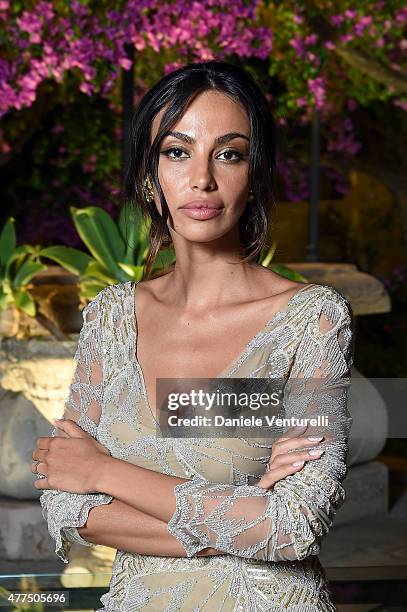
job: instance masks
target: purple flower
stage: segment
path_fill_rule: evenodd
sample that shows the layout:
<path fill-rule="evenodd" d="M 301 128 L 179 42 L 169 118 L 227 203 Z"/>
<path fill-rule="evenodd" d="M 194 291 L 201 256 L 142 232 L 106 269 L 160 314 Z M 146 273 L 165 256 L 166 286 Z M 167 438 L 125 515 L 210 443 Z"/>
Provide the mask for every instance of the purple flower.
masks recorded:
<path fill-rule="evenodd" d="M 318 108 L 322 108 L 324 103 L 325 95 L 325 90 L 323 77 L 319 77 L 314 79 L 308 79 L 308 83 L 309 89 L 313 95 L 315 100 L 316 106 Z"/>
<path fill-rule="evenodd" d="M 318 39 L 317 35 L 315 34 L 310 34 L 312 35 L 308 35 L 305 39 L 305 44 L 310 45 L 315 45 Z"/>
<path fill-rule="evenodd" d="M 93 91 L 94 93 L 94 88 L 90 83 L 82 82 L 79 86 L 80 91 L 88 95 L 92 95 Z"/>
<path fill-rule="evenodd" d="M 401 9 L 395 14 L 395 18 L 396 22 L 400 25 L 403 25 L 407 20 L 407 6 Z"/>
<path fill-rule="evenodd" d="M 330 17 L 330 23 L 335 26 L 340 26 L 344 21 L 344 16 L 342 15 L 334 15 Z"/>
<path fill-rule="evenodd" d="M 29 33 L 36 34 L 40 34 L 42 29 L 42 23 L 38 16 L 28 12 L 29 11 L 24 11 L 21 17 L 17 18 L 17 22 L 21 30 Z"/>
<path fill-rule="evenodd" d="M 132 63 L 127 57 L 121 57 L 119 60 L 119 65 L 125 70 L 130 70 Z"/>
<path fill-rule="evenodd" d="M 304 44 L 304 39 L 298 36 L 290 40 L 289 41 L 290 46 L 294 48 L 300 57 L 302 57 L 305 55 L 306 51 Z"/>
<path fill-rule="evenodd" d="M 368 15 L 370 16 L 361 16 L 358 21 L 359 23 L 367 26 L 372 24 L 373 20 L 372 16 Z"/>
<path fill-rule="evenodd" d="M 394 105 L 399 107 L 403 109 L 405 111 L 407 111 L 407 100 L 403 101 L 404 100 L 394 100 L 393 103 Z"/>
<path fill-rule="evenodd" d="M 355 140 L 355 136 L 353 130 L 353 125 L 352 121 L 349 117 L 337 116 L 331 123 L 331 135 L 327 145 L 327 151 L 336 151 L 345 152 L 354 156 L 359 151 L 362 145 L 361 143 Z"/>

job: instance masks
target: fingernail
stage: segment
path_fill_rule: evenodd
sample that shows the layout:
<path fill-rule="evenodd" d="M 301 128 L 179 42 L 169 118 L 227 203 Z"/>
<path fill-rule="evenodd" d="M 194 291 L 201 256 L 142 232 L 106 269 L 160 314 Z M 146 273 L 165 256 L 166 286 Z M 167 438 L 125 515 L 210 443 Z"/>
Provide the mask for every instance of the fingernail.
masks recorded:
<path fill-rule="evenodd" d="M 321 436 L 310 436 L 309 435 L 308 440 L 313 441 L 318 441 L 322 440 L 323 437 Z"/>
<path fill-rule="evenodd" d="M 312 450 L 308 452 L 310 453 L 309 454 L 314 456 L 321 455 L 325 451 L 323 450 Z"/>
<path fill-rule="evenodd" d="M 300 466 L 304 464 L 305 462 L 303 459 L 302 461 L 298 461 L 292 464 L 292 465 L 298 467 L 296 466 Z"/>

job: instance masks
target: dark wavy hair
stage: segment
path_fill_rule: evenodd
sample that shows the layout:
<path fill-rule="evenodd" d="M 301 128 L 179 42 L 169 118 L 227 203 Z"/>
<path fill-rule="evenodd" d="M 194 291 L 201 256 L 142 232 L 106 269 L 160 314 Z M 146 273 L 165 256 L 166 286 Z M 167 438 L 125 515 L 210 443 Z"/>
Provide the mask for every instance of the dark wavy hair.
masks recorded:
<path fill-rule="evenodd" d="M 159 250 L 173 244 L 167 224 L 169 209 L 158 179 L 159 148 L 162 140 L 180 119 L 188 106 L 196 96 L 205 91 L 214 90 L 225 94 L 244 107 L 250 120 L 251 130 L 249 162 L 249 189 L 253 194 L 239 220 L 239 234 L 243 249 L 243 261 L 250 261 L 256 258 L 266 241 L 274 202 L 274 191 L 276 160 L 276 125 L 267 99 L 252 77 L 240 67 L 220 60 L 189 64 L 168 74 L 159 80 L 142 98 L 132 120 L 130 162 L 125 178 L 122 195 L 125 204 L 140 210 L 145 219 L 152 218 L 149 233 L 149 249 L 146 264 L 147 279 Z M 149 174 L 160 197 L 162 217 L 154 205 L 147 204 L 142 185 Z M 152 122 L 162 107 L 167 107 L 162 117 L 158 132 L 150 147 Z"/>

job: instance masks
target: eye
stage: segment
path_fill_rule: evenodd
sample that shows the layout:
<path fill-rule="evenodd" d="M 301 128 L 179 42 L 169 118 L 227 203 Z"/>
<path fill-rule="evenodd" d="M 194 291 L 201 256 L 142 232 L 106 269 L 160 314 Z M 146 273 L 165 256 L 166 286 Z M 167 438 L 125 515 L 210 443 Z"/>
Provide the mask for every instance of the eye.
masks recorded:
<path fill-rule="evenodd" d="M 228 159 L 225 161 L 231 161 L 235 162 L 235 161 L 244 159 L 245 156 L 239 151 L 237 150 L 229 149 L 220 154 L 223 155 L 233 155 L 236 157 L 233 159 Z"/>
<path fill-rule="evenodd" d="M 228 149 L 224 151 L 219 155 L 228 156 L 223 160 L 227 162 L 235 163 L 247 157 L 239 151 L 231 149 Z M 176 160 L 180 160 L 185 159 L 185 157 L 181 157 L 182 153 L 189 154 L 182 149 L 178 147 L 171 147 L 162 151 L 161 154 L 165 155 L 169 159 Z"/>
<path fill-rule="evenodd" d="M 169 158 L 170 159 L 183 159 L 183 158 L 177 155 L 175 157 L 170 155 L 170 153 L 176 152 L 181 153 L 186 153 L 183 149 L 176 147 L 172 147 L 162 151 L 162 154 Z"/>

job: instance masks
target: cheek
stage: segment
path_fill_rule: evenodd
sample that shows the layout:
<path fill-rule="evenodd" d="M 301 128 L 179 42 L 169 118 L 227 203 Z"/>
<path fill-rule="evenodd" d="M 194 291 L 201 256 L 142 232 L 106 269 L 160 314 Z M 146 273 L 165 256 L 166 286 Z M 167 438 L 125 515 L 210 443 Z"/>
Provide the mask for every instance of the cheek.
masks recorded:
<path fill-rule="evenodd" d="M 185 176 L 185 170 L 180 170 L 180 164 L 173 163 L 166 161 L 164 161 L 159 163 L 158 176 L 161 187 L 168 202 L 171 201 L 173 195 L 177 193 L 184 183 L 180 180 Z"/>
<path fill-rule="evenodd" d="M 158 171 L 158 175 L 160 179 L 161 183 L 171 181 L 174 176 L 184 175 L 188 173 L 187 166 L 188 165 L 177 162 L 173 162 L 165 158 L 159 161 Z"/>

